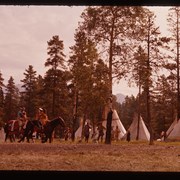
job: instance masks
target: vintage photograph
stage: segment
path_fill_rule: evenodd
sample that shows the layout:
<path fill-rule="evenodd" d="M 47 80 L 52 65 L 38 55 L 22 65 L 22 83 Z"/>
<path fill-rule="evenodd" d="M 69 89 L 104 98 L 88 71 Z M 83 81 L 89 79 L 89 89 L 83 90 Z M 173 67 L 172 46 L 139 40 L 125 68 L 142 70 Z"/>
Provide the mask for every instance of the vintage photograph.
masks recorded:
<path fill-rule="evenodd" d="M 130 6 L 100 5 L 96 6 L 90 5 L 53 5 L 0 5 L 0 171 L 22 171 L 91 172 L 180 172 L 180 42 L 180 6 Z"/>

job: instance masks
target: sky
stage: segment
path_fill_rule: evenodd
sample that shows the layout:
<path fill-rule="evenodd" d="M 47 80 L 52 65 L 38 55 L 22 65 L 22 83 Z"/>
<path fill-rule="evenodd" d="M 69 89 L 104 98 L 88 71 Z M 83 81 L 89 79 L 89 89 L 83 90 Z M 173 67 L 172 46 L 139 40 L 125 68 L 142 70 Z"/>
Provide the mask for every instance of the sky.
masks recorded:
<path fill-rule="evenodd" d="M 81 20 L 80 16 L 83 11 L 86 7 L 84 6 L 29 6 L 1 5 L 0 8 L 0 71 L 4 79 L 5 86 L 6 85 L 11 75 L 13 77 L 16 84 L 21 84 L 20 80 L 25 78 L 23 73 L 28 69 L 29 65 L 32 65 L 35 71 L 37 71 L 37 75 L 41 75 L 44 76 L 44 74 L 47 70 L 44 65 L 45 62 L 48 57 L 47 52 L 47 43 L 54 35 L 58 35 L 61 41 L 62 39 L 65 47 L 64 52 L 68 58 L 69 47 L 74 45 L 74 38 L 75 30 L 78 26 L 78 22 Z M 162 6 L 162 7 L 157 6 L 155 7 L 148 7 L 153 11 L 155 11 L 157 18 L 157 24 L 162 32 L 163 33 L 167 33 L 166 19 L 167 17 L 167 10 L 169 7 Z M 121 93 L 128 96 L 132 95 L 136 95 L 138 91 L 136 87 L 127 87 L 127 81 L 121 80 L 119 84 L 114 82 L 113 87 L 113 94 Z"/>

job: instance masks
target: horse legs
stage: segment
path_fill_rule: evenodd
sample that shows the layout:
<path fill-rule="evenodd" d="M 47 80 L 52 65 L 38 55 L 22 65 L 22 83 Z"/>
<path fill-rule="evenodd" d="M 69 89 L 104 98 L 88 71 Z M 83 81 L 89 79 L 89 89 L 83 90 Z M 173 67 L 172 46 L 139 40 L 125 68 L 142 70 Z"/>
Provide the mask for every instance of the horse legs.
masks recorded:
<path fill-rule="evenodd" d="M 23 142 L 26 136 L 25 132 L 18 142 L 20 143 L 22 140 Z"/>
<path fill-rule="evenodd" d="M 5 140 L 4 141 L 6 142 L 8 138 L 9 134 L 7 132 L 5 135 Z"/>
<path fill-rule="evenodd" d="M 28 144 L 30 141 L 29 141 L 31 138 L 32 142 L 34 142 L 33 137 L 33 131 L 30 131 L 27 136 L 27 140 Z"/>
<path fill-rule="evenodd" d="M 21 140 L 18 140 L 19 144 L 22 140 L 23 142 L 25 137 L 24 138 L 24 136 L 19 139 Z"/>
<path fill-rule="evenodd" d="M 10 134 L 9 137 L 10 142 L 12 142 L 12 138 Z"/>
<path fill-rule="evenodd" d="M 42 143 L 46 143 L 48 139 L 48 135 L 49 134 L 41 133 L 41 141 Z"/>
<path fill-rule="evenodd" d="M 52 136 L 50 136 L 49 139 L 49 143 L 53 142 L 52 141 Z"/>
<path fill-rule="evenodd" d="M 15 142 L 15 135 L 13 133 L 11 136 L 11 142 Z"/>

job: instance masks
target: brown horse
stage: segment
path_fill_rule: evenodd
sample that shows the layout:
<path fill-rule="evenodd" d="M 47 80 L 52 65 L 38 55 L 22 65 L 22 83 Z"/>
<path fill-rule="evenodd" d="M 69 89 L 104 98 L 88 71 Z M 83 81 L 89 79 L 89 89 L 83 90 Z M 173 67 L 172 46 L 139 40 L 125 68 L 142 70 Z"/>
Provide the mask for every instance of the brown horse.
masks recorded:
<path fill-rule="evenodd" d="M 33 133 L 36 132 L 41 132 L 42 130 L 42 125 L 39 120 L 29 120 L 27 123 L 22 135 L 22 136 L 19 140 L 18 142 L 20 142 L 24 141 L 25 138 L 27 138 L 27 141 L 28 143 L 31 138 L 33 142 Z"/>
<path fill-rule="evenodd" d="M 6 124 L 4 125 L 5 139 L 5 143 L 9 137 L 10 139 L 10 141 L 13 142 L 15 141 L 15 139 L 20 137 L 23 133 L 23 129 L 21 125 L 23 124 L 18 120 L 8 120 Z"/>
<path fill-rule="evenodd" d="M 48 122 L 44 127 L 43 132 L 43 136 L 41 138 L 41 142 L 44 143 L 48 141 L 49 138 L 49 143 L 53 142 L 52 141 L 52 135 L 53 133 L 55 128 L 59 125 L 64 128 L 65 126 L 66 128 L 65 122 L 62 117 L 60 117 L 60 116 Z"/>

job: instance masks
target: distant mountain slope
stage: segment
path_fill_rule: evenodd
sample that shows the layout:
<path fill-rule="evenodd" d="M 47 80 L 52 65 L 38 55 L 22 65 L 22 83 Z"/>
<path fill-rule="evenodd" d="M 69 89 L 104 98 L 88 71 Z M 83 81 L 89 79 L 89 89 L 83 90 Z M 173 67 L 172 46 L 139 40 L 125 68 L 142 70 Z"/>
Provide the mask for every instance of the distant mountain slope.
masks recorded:
<path fill-rule="evenodd" d="M 117 101 L 117 102 L 122 103 L 125 99 L 126 96 L 124 94 L 118 93 L 117 95 L 116 93 Z"/>

